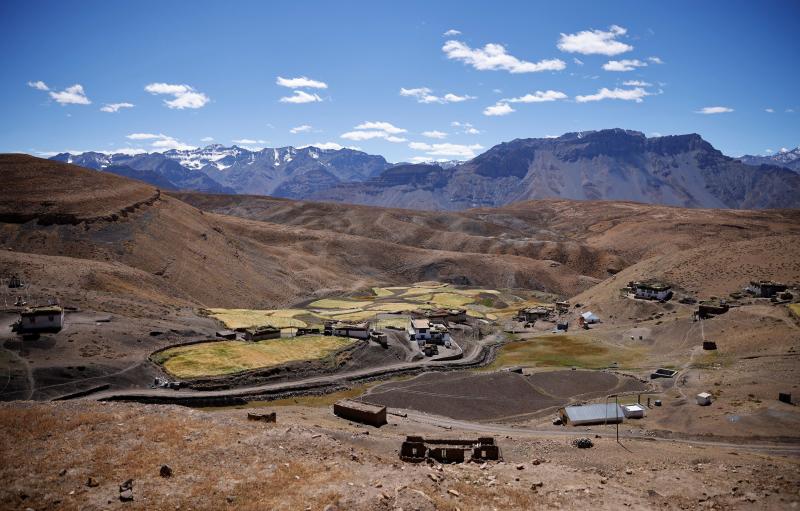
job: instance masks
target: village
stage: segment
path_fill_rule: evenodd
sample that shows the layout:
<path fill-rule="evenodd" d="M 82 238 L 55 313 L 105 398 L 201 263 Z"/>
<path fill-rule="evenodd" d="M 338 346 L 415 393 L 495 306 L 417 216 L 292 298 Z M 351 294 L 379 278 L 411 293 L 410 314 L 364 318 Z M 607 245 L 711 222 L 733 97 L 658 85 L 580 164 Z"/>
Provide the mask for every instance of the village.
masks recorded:
<path fill-rule="evenodd" d="M 602 314 L 554 296 L 548 304 L 540 299 L 526 299 L 508 291 L 469 289 L 433 282 L 424 282 L 405 287 L 375 288 L 369 296 L 328 298 L 282 311 L 207 310 L 221 327 L 212 339 L 191 339 L 179 345 L 166 345 L 150 355 L 154 377 L 149 387 L 160 394 L 150 396 L 134 390 L 115 393 L 109 384 L 93 388 L 104 399 L 157 399 L 161 402 L 202 403 L 242 403 L 241 394 L 248 394 L 246 401 L 259 400 L 258 385 L 280 385 L 318 374 L 341 375 L 346 382 L 350 373 L 412 375 L 412 381 L 422 378 L 432 397 L 421 400 L 395 383 L 379 385 L 358 398 L 339 399 L 331 409 L 335 415 L 354 422 L 378 426 L 386 423 L 387 410 L 411 408 L 428 413 L 455 407 L 450 416 L 462 415 L 458 403 L 464 399 L 516 400 L 512 406 L 524 420 L 547 421 L 553 426 L 610 425 L 640 420 L 662 408 L 675 387 L 687 384 L 686 371 L 671 365 L 636 370 L 630 363 L 607 359 L 594 360 L 580 349 L 577 339 L 605 330 L 607 319 Z M 677 306 L 686 311 L 689 324 L 698 324 L 746 304 L 763 303 L 784 307 L 797 302 L 797 290 L 778 282 L 753 280 L 728 298 L 710 297 L 700 300 L 675 291 L 668 283 L 652 281 L 631 281 L 620 290 L 618 300 Z M 27 305 L 24 282 L 13 276 L 5 281 L 7 307 L 12 302 L 19 316 L 10 329 L 26 343 L 70 328 L 70 317 L 77 313 L 59 304 Z M 458 391 L 458 397 L 435 390 L 449 387 L 450 369 L 479 368 L 488 363 L 497 374 L 481 369 L 470 377 L 474 382 Z M 706 338 L 702 327 L 695 342 L 704 353 L 717 353 L 725 351 L 725 342 Z M 712 406 L 716 397 L 714 386 L 698 387 L 691 400 L 698 406 Z M 538 351 L 519 358 L 514 351 L 526 338 L 546 345 L 523 345 Z M 472 409 L 475 420 L 497 419 L 496 411 Z M 792 405 L 790 385 L 770 398 Z M 199 396 L 212 389 L 227 394 L 210 401 Z M 648 343 L 644 328 L 637 329 L 643 334 L 629 336 L 632 342 Z M 577 355 L 553 362 L 560 352 L 574 350 Z M 554 383 L 573 390 L 544 390 Z M 656 311 L 651 317 L 657 325 L 665 313 Z M 72 395 L 83 396 L 86 392 L 79 390 Z M 287 368 L 276 373 L 271 367 Z M 625 357 L 625 350 L 615 352 Z"/>
<path fill-rule="evenodd" d="M 346 440 L 352 461 L 380 453 L 381 465 L 409 471 L 411 477 L 430 472 L 434 486 L 444 484 L 437 474 L 475 470 L 513 485 L 525 483 L 537 496 L 555 483 L 542 481 L 542 466 L 563 463 L 527 447 L 532 442 L 551 442 L 550 454 L 575 461 L 613 457 L 621 474 L 645 470 L 637 460 L 646 452 L 665 452 L 678 439 L 700 449 L 739 435 L 782 439 L 794 424 L 798 391 L 794 361 L 800 292 L 797 285 L 759 279 L 739 283 L 737 290 L 724 296 L 696 294 L 657 279 L 631 280 L 622 285 L 611 278 L 598 291 L 570 297 L 521 289 L 492 289 L 432 281 L 373 288 L 315 298 L 281 309 L 197 309 L 192 330 L 174 332 L 156 326 L 147 334 L 141 362 L 133 370 L 105 376 L 77 370 L 29 394 L 13 394 L 19 387 L 9 386 L 6 397 L 30 396 L 63 404 L 97 402 L 112 405 L 177 405 L 202 413 L 211 421 L 241 421 L 265 432 L 313 426 L 313 440 L 323 435 Z M 114 338 L 131 326 L 116 315 L 86 310 L 48 295 L 34 277 L 4 277 L 4 310 L 0 319 L 7 350 L 15 350 L 32 365 L 47 363 L 41 355 L 68 348 L 75 336 L 104 335 Z M 770 358 L 774 378 L 762 378 L 749 336 L 772 338 L 772 343 L 754 351 Z M 136 501 L 142 492 L 122 483 L 118 502 Z M 736 456 L 752 456 L 772 445 L 756 443 Z M 21 371 L 9 378 L 16 385 L 25 378 Z M 131 336 L 128 346 L 142 345 L 143 338 Z M 731 498 L 752 498 L 734 488 Z"/>

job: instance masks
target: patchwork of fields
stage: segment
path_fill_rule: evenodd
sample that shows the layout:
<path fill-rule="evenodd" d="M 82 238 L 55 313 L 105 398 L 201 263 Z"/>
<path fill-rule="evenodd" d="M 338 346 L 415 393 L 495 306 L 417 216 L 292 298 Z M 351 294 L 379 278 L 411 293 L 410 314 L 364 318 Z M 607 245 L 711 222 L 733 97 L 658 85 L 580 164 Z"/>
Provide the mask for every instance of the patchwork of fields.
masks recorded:
<path fill-rule="evenodd" d="M 207 310 L 208 315 L 222 322 L 226 327 L 230 329 L 268 325 L 284 329 L 313 327 L 321 327 L 324 321 L 331 320 L 354 322 L 371 321 L 380 327 L 392 326 L 403 327 L 407 321 L 403 313 L 418 309 L 453 308 L 464 308 L 470 317 L 493 321 L 510 317 L 521 307 L 541 304 L 547 300 L 490 289 L 466 288 L 435 282 L 421 282 L 410 286 L 374 287 L 369 294 L 347 297 L 323 298 L 309 303 L 303 307 L 271 310 L 225 309 L 216 308 Z M 386 317 L 391 314 L 398 317 Z"/>

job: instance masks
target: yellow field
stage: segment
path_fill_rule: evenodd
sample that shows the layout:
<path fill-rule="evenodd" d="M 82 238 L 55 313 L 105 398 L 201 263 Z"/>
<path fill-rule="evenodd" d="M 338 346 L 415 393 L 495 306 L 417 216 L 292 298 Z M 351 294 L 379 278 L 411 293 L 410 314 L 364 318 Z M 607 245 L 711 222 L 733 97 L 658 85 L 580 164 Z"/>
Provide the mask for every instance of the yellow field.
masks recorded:
<path fill-rule="evenodd" d="M 380 303 L 373 306 L 370 310 L 374 311 L 383 312 L 403 312 L 417 309 L 422 308 L 426 308 L 424 305 L 416 303 L 400 302 L 388 302 L 386 303 Z"/>
<path fill-rule="evenodd" d="M 376 297 L 385 297 L 392 296 L 394 295 L 393 291 L 387 288 L 375 287 L 372 290 Z"/>
<path fill-rule="evenodd" d="M 342 314 L 332 315 L 332 319 L 343 321 L 355 321 L 359 322 L 373 319 L 377 312 L 368 310 L 366 311 L 358 311 L 350 312 Z"/>
<path fill-rule="evenodd" d="M 376 328 L 386 328 L 390 327 L 401 328 L 406 328 L 409 324 L 409 317 L 399 317 L 397 318 L 392 318 L 378 319 L 377 322 Z"/>
<path fill-rule="evenodd" d="M 500 291 L 489 289 L 469 289 L 465 290 L 453 290 L 455 292 L 469 296 L 476 296 L 481 294 L 485 294 L 500 295 Z"/>
<path fill-rule="evenodd" d="M 292 318 L 291 316 L 306 312 L 299 309 L 273 310 L 227 309 L 209 309 L 209 315 L 224 323 L 226 327 L 231 329 L 270 325 L 278 328 L 301 327 L 306 327 L 307 325 L 304 321 Z"/>
<path fill-rule="evenodd" d="M 179 378 L 193 378 L 231 374 L 243 371 L 279 365 L 297 361 L 321 359 L 355 342 L 353 339 L 329 336 L 302 336 L 302 337 L 267 340 L 257 342 L 229 341 L 210 342 L 170 349 L 159 353 L 154 357 L 155 361 L 163 366 L 167 372 Z"/>
<path fill-rule="evenodd" d="M 312 308 L 333 309 L 356 309 L 365 307 L 373 303 L 370 301 L 357 301 L 342 299 L 325 298 L 313 302 L 308 305 Z"/>
<path fill-rule="evenodd" d="M 444 307 L 463 307 L 463 306 L 474 302 L 473 298 L 455 293 L 435 293 L 431 301 L 435 304 Z"/>
<path fill-rule="evenodd" d="M 800 303 L 794 303 L 788 305 L 789 309 L 796 315 L 800 318 Z"/>

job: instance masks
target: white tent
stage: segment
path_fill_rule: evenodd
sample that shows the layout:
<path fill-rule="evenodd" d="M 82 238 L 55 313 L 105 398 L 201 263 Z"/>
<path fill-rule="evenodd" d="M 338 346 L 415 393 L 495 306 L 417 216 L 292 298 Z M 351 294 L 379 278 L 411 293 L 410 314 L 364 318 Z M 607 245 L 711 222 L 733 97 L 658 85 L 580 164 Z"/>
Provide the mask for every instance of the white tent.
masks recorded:
<path fill-rule="evenodd" d="M 581 316 L 587 324 L 598 323 L 600 320 L 600 318 L 590 311 L 581 314 Z"/>

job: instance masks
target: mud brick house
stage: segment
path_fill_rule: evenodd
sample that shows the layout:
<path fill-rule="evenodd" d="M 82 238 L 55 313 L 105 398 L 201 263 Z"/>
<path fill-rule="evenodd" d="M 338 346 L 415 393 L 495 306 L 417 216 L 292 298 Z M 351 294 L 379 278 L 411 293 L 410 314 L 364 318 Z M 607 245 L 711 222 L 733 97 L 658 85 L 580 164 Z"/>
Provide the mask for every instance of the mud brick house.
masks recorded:
<path fill-rule="evenodd" d="M 64 322 L 64 311 L 62 307 L 55 305 L 50 306 L 36 307 L 27 308 L 20 313 L 17 329 L 19 333 L 58 332 L 63 328 Z"/>
<path fill-rule="evenodd" d="M 746 291 L 758 297 L 767 298 L 771 298 L 787 289 L 787 285 L 777 282 L 760 280 L 762 281 L 751 281 L 749 285 L 746 289 Z"/>

